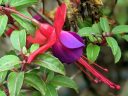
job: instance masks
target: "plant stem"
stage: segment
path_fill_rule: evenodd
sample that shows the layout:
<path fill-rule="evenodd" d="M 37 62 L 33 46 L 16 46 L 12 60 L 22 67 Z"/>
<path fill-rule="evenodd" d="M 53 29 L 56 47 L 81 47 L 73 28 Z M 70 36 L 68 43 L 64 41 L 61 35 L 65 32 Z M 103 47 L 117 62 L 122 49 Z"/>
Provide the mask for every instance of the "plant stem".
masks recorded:
<path fill-rule="evenodd" d="M 8 11 L 12 13 L 14 13 L 18 15 L 31 21 L 35 24 L 38 25 L 40 25 L 40 22 L 33 18 L 31 18 L 22 14 L 19 12 L 13 9 L 1 6 L 0 7 L 0 11 L 4 11 L 2 10 Z"/>
<path fill-rule="evenodd" d="M 33 7 L 28 7 L 30 8 L 37 14 L 42 17 L 45 21 L 48 21 L 46 22 L 50 24 L 53 25 L 53 23 L 49 18 L 42 14 L 41 14 L 34 9 Z"/>

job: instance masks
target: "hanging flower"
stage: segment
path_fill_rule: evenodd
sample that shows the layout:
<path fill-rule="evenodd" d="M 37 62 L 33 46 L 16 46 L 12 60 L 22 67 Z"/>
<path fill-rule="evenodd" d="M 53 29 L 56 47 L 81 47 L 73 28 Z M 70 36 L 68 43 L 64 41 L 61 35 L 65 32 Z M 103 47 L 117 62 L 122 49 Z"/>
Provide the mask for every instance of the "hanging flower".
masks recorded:
<path fill-rule="evenodd" d="M 36 56 L 45 52 L 46 51 L 55 43 L 56 39 L 56 34 L 54 29 L 55 28 L 47 24 L 44 24 L 40 23 L 40 26 L 39 24 L 37 31 L 36 29 L 35 37 L 32 37 L 31 35 L 27 37 L 27 42 L 30 43 L 37 43 L 41 45 L 41 47 L 32 53 L 30 55 L 28 58 L 27 63 L 29 64 L 33 61 Z"/>
<path fill-rule="evenodd" d="M 89 71 L 96 79 L 98 84 L 99 80 L 100 81 L 108 85 L 109 85 L 110 88 L 117 89 L 117 90 L 121 88 L 119 87 L 121 86 L 117 85 L 109 80 L 105 77 L 99 72 L 89 64 L 88 65 L 87 61 L 83 55 L 82 57 L 83 49 L 84 46 L 82 38 L 74 32 L 63 31 L 62 28 L 65 20 L 66 14 L 66 5 L 64 4 L 62 4 L 57 10 L 55 17 L 54 28 L 55 26 L 55 31 L 57 35 L 57 39 L 55 43 L 52 48 L 53 54 L 59 59 L 63 62 L 66 63 L 75 63 L 75 62 L 79 65 L 77 66 L 81 66 L 81 65 L 88 70 L 89 70 Z M 84 69 L 83 71 L 85 72 Z"/>

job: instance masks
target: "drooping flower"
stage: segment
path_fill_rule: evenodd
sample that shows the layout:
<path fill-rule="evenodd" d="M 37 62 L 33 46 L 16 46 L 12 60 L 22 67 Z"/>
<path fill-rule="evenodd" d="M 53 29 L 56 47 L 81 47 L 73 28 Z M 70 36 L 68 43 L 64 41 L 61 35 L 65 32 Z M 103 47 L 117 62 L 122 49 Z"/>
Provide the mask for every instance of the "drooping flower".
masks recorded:
<path fill-rule="evenodd" d="M 115 84 L 105 77 L 99 72 L 89 64 L 87 62 L 83 55 L 82 57 L 83 49 L 84 46 L 82 38 L 74 32 L 63 31 L 62 28 L 65 20 L 66 14 L 66 5 L 64 4 L 62 4 L 57 10 L 55 17 L 54 28 L 55 26 L 55 31 L 57 35 L 57 39 L 55 43 L 52 48 L 52 51 L 55 56 L 63 62 L 66 63 L 73 63 L 77 62 L 77 65 L 78 63 L 81 67 L 81 65 L 89 71 L 95 78 L 104 83 L 108 85 L 109 85 L 110 88 L 117 89 L 117 90 L 120 89 L 120 86 Z"/>
<path fill-rule="evenodd" d="M 41 45 L 41 47 L 32 53 L 30 55 L 27 60 L 28 65 L 29 64 L 33 61 L 36 56 L 45 52 L 46 51 L 55 43 L 56 39 L 56 34 L 54 29 L 55 28 L 47 24 L 40 23 L 40 26 L 39 24 L 37 31 L 36 29 L 35 37 L 32 37 L 31 35 L 27 37 L 27 42 L 33 43 L 37 43 Z"/>
<path fill-rule="evenodd" d="M 30 55 L 27 62 L 30 63 L 31 63 L 34 58 L 39 54 L 43 53 L 49 49 L 52 45 L 52 50 L 54 55 L 63 62 L 68 63 L 75 63 L 75 62 L 81 66 L 82 66 L 88 70 L 89 70 L 92 75 L 97 79 L 102 82 L 106 84 L 110 87 L 114 89 L 120 89 L 120 86 L 115 84 L 105 77 L 99 72 L 89 64 L 88 65 L 87 61 L 84 56 L 82 56 L 84 44 L 83 43 L 83 39 L 78 35 L 74 32 L 63 31 L 62 28 L 63 27 L 66 15 L 66 5 L 64 4 L 62 4 L 57 10 L 56 12 L 54 24 L 54 28 L 52 26 L 45 24 L 43 24 L 41 23 L 38 29 L 34 38 L 33 37 L 29 37 L 29 41 L 32 43 L 37 43 L 41 45 L 43 45 L 42 46 L 31 54 Z M 39 39 L 38 37 L 42 36 L 42 35 L 47 38 L 44 39 L 40 38 L 39 42 L 38 40 Z M 81 70 L 84 72 L 85 74 L 85 70 Z M 55 28 L 55 30 L 53 29 Z M 46 41 L 44 40 L 46 39 Z"/>

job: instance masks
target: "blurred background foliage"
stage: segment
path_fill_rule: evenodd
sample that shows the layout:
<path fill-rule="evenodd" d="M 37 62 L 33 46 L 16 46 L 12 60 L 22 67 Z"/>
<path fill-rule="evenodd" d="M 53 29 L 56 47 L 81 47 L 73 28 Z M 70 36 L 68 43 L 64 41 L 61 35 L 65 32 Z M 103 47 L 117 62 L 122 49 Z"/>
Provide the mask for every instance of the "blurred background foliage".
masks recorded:
<path fill-rule="evenodd" d="M 81 72 L 76 66 L 72 64 L 70 65 L 65 65 L 67 73 L 67 74 L 69 77 L 74 76 L 75 73 L 78 76 L 75 76 L 74 80 L 76 81 L 79 87 L 79 93 L 76 93 L 74 90 L 65 88 L 59 88 L 58 93 L 59 91 L 59 96 L 128 96 L 128 52 L 128 43 L 124 40 L 117 37 L 119 36 L 115 37 L 117 38 L 120 48 L 121 46 L 122 56 L 120 62 L 116 64 L 114 64 L 114 58 L 109 47 L 102 47 L 101 50 L 100 54 L 96 62 L 100 65 L 105 67 L 109 69 L 109 73 L 102 73 L 104 74 L 113 81 L 120 84 L 121 86 L 121 90 L 117 91 L 118 90 L 113 90 L 107 87 L 106 85 L 102 84 L 96 84 L 90 81 L 88 77 Z M 94 22 L 90 20 L 90 13 L 96 18 L 92 18 L 96 20 L 101 16 L 104 16 L 108 18 L 114 25 L 124 24 L 128 24 L 128 0 L 102 0 L 103 4 L 99 5 L 92 4 L 92 1 L 89 6 L 91 6 L 92 9 L 85 8 L 87 7 L 81 8 L 81 4 L 80 6 L 73 5 L 76 7 L 77 7 L 82 16 L 79 16 L 79 13 L 76 12 L 76 14 L 80 19 L 75 19 L 75 23 L 77 23 L 79 29 L 80 28 L 87 26 L 91 26 Z M 54 17 L 54 13 L 58 5 L 57 4 L 56 0 L 44 0 L 45 4 L 46 5 L 43 5 L 40 3 L 37 4 L 36 7 L 40 12 L 42 12 L 48 17 L 49 17 L 52 21 Z M 7 40 L 3 40 L 3 38 L 0 38 L 0 46 L 2 50 L 0 50 L 0 55 L 4 54 L 4 51 L 3 50 L 11 50 L 11 48 L 7 48 L 6 45 L 6 44 L 10 44 Z M 81 0 L 82 2 L 86 2 L 91 1 L 91 0 Z M 82 23 L 81 18 L 85 15 L 86 19 L 85 17 Z M 68 17 L 70 18 L 69 23 L 73 23 L 72 20 L 72 18 Z M 69 28 L 68 23 L 66 27 L 65 25 L 65 29 L 67 29 Z M 44 10 L 39 8 L 41 8 L 42 7 L 46 9 Z M 93 1 L 101 1 L 99 0 L 92 0 Z M 76 31 L 79 30 L 75 27 L 77 29 L 73 29 Z M 71 10 L 69 8 L 69 15 Z M 87 10 L 91 10 L 91 12 L 87 12 L 89 11 Z M 93 14 L 93 11 L 95 11 L 95 14 Z M 75 13 L 72 15 L 75 16 Z M 63 1 L 67 1 L 69 0 L 65 0 Z"/>

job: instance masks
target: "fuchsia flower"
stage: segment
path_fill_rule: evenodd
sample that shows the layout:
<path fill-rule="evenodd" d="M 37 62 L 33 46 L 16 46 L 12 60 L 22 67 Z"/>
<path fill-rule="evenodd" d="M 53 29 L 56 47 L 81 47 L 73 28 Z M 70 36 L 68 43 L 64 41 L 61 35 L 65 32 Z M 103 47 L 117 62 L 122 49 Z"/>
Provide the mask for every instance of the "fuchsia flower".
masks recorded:
<path fill-rule="evenodd" d="M 54 44 L 52 48 L 53 54 L 63 62 L 68 63 L 73 63 L 78 62 L 76 63 L 81 65 L 88 70 L 89 70 L 92 75 L 96 77 L 95 78 L 104 83 L 108 85 L 109 85 L 110 88 L 117 89 L 117 90 L 121 88 L 119 87 L 121 86 L 117 85 L 109 80 L 105 77 L 99 72 L 95 69 L 89 64 L 88 64 L 86 60 L 85 62 L 85 58 L 83 55 L 82 57 L 83 49 L 84 46 L 82 38 L 74 32 L 64 31 L 62 29 L 65 19 L 66 13 L 66 5 L 64 4 L 62 4 L 57 10 L 55 18 L 55 22 L 54 24 L 55 30 L 57 34 L 57 40 L 55 44 Z"/>
<path fill-rule="evenodd" d="M 75 32 L 63 31 L 62 28 L 64 24 L 66 15 L 66 5 L 64 4 L 62 4 L 57 10 L 56 12 L 54 24 L 54 28 L 52 26 L 45 24 L 43 24 L 41 23 L 35 34 L 35 37 L 28 36 L 28 41 L 32 43 L 37 43 L 43 46 L 41 46 L 41 47 L 31 54 L 28 58 L 28 63 L 31 63 L 34 58 L 39 54 L 41 54 L 48 50 L 51 46 L 52 47 L 52 51 L 55 56 L 63 62 L 68 63 L 77 63 L 78 66 L 82 66 L 88 70 L 97 80 L 98 81 L 102 82 L 106 84 L 111 88 L 119 90 L 120 88 L 120 86 L 112 82 L 105 77 L 99 72 L 89 64 L 88 65 L 86 57 L 82 56 L 83 52 L 84 45 L 83 43 L 83 39 L 78 35 Z M 84 73 L 85 73 L 85 70 L 82 69 L 82 67 L 80 67 Z M 103 70 L 107 71 L 104 69 L 103 69 Z M 99 67 L 102 69 L 100 66 Z M 55 30 L 53 29 L 55 28 Z"/>
<path fill-rule="evenodd" d="M 49 49 L 56 41 L 56 34 L 54 29 L 55 28 L 47 24 L 44 24 L 40 23 L 40 26 L 39 24 L 37 31 L 36 29 L 35 37 L 32 37 L 31 35 L 27 37 L 27 43 L 37 43 L 43 46 L 41 46 L 41 47 L 32 53 L 30 55 L 27 60 L 28 65 L 29 64 L 33 61 L 36 56 L 43 53 Z"/>

